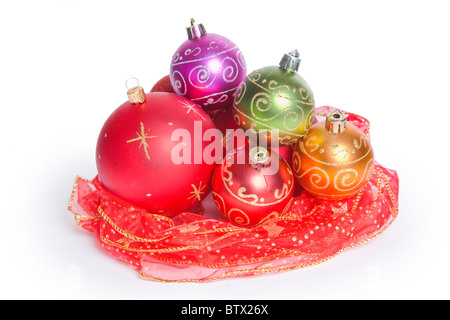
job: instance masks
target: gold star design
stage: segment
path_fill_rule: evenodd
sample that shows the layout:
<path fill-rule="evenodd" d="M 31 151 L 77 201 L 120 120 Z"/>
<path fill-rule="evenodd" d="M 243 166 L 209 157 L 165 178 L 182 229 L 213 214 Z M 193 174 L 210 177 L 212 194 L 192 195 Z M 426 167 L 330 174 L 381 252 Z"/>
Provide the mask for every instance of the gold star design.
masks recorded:
<path fill-rule="evenodd" d="M 262 229 L 263 228 L 268 232 L 268 236 L 271 237 L 278 236 L 285 228 L 277 225 L 276 222 L 271 222 L 271 223 L 264 225 L 262 225 Z"/>
<path fill-rule="evenodd" d="M 145 154 L 148 160 L 150 161 L 150 157 L 148 151 L 149 146 L 146 140 L 146 139 L 155 138 L 158 136 L 150 136 L 146 135 L 144 125 L 141 121 L 140 124 L 140 126 L 141 132 L 136 132 L 137 136 L 137 138 L 135 138 L 125 141 L 128 143 L 134 142 L 136 141 L 140 141 L 139 147 L 140 149 L 142 145 L 144 148 Z M 147 130 L 150 131 L 150 129 Z"/>
<path fill-rule="evenodd" d="M 201 199 L 201 194 L 205 193 L 206 192 L 202 190 L 206 187 L 206 185 L 202 186 L 202 181 L 200 181 L 198 188 L 193 184 L 191 184 L 193 191 L 189 192 L 192 194 L 188 199 L 193 199 L 193 203 L 196 199 L 200 201 Z"/>
<path fill-rule="evenodd" d="M 195 104 L 191 104 L 186 101 L 179 101 L 182 105 L 183 108 L 187 109 L 187 112 L 185 113 L 190 113 L 190 111 L 192 111 L 198 115 L 204 120 L 206 120 L 197 109 Z"/>

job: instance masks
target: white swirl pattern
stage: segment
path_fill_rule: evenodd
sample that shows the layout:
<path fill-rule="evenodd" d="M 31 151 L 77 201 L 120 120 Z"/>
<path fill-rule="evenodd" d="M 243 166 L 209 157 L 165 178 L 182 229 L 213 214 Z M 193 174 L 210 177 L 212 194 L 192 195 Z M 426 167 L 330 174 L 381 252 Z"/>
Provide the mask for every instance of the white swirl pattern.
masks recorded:
<path fill-rule="evenodd" d="M 189 84 L 197 88 L 204 89 L 210 87 L 215 81 L 219 74 L 220 73 L 215 72 L 211 72 L 211 69 L 207 66 L 203 65 L 199 65 L 192 69 L 188 77 Z M 230 83 L 236 80 L 238 73 L 238 66 L 236 62 L 231 57 L 226 57 L 219 63 L 221 64 L 214 66 L 219 70 L 223 70 L 221 74 L 223 79 L 226 83 Z M 228 63 L 232 64 L 223 69 L 224 64 Z"/>
<path fill-rule="evenodd" d="M 242 100 L 243 96 L 244 97 L 246 90 L 247 87 L 245 82 L 241 82 L 241 84 L 236 88 L 234 101 L 234 105 L 239 104 Z"/>
<path fill-rule="evenodd" d="M 182 74 L 177 70 L 175 70 L 172 74 L 171 76 L 172 82 L 174 89 L 178 94 L 183 96 L 186 95 L 187 91 L 187 87 L 186 82 Z"/>

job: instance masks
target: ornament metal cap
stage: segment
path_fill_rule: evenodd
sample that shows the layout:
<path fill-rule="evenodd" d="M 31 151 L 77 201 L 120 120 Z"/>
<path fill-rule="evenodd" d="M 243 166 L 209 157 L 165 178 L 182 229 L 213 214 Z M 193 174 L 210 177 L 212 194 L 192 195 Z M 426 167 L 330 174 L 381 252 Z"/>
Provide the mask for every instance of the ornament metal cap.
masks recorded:
<path fill-rule="evenodd" d="M 192 40 L 193 39 L 198 38 L 207 33 L 205 27 L 204 28 L 203 24 L 197 24 L 193 18 L 191 18 L 191 24 L 190 26 L 185 29 L 187 29 L 188 39 Z"/>
<path fill-rule="evenodd" d="M 138 81 L 136 78 L 132 77 L 132 78 L 127 79 L 126 83 L 127 91 L 127 95 L 130 103 L 134 104 L 143 103 L 146 99 L 145 93 L 143 87 L 140 86 Z M 137 81 L 137 85 L 131 88 L 128 88 L 128 82 L 130 79 L 134 79 Z"/>
<path fill-rule="evenodd" d="M 347 127 L 346 122 L 347 124 L 347 114 L 344 113 L 338 109 L 335 109 L 327 114 L 325 125 L 327 130 L 332 133 L 341 133 L 345 131 Z"/>
<path fill-rule="evenodd" d="M 284 54 L 279 64 L 280 68 L 284 69 L 288 71 L 296 72 L 298 71 L 301 60 L 299 57 L 299 53 L 297 49 L 295 49 L 286 54 Z"/>
<path fill-rule="evenodd" d="M 270 164 L 270 156 L 269 151 L 265 148 L 260 146 L 256 146 L 256 147 L 251 148 L 249 152 L 249 162 L 250 166 L 256 169 L 258 169 L 269 166 Z"/>

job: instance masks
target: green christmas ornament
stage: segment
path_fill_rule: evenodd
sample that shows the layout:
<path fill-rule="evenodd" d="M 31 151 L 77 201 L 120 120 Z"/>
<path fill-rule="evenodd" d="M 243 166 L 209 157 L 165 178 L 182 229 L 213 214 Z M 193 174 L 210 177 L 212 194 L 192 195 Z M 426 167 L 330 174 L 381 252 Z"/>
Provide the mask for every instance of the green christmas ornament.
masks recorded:
<path fill-rule="evenodd" d="M 315 104 L 313 94 L 307 83 L 297 72 L 300 62 L 298 50 L 294 50 L 283 56 L 278 66 L 269 66 L 251 72 L 237 88 L 233 105 L 234 109 L 234 118 L 239 127 L 245 131 L 250 129 L 259 134 L 262 130 L 267 130 L 267 145 L 271 144 L 271 133 L 274 129 L 278 129 L 279 145 L 287 145 L 293 143 L 306 134 L 314 118 Z"/>

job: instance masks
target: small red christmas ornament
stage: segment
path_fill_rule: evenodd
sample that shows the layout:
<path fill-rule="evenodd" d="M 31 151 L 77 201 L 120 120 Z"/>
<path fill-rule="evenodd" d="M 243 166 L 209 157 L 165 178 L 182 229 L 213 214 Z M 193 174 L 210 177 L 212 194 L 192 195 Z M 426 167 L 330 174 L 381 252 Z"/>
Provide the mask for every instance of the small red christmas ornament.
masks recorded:
<path fill-rule="evenodd" d="M 167 75 L 166 76 L 162 78 L 154 84 L 154 85 L 150 91 L 151 92 L 165 92 L 174 93 L 174 90 L 170 81 L 170 77 L 171 76 Z"/>
<path fill-rule="evenodd" d="M 127 91 L 129 100 L 124 103 L 112 113 L 103 126 L 98 138 L 96 153 L 96 159 L 99 180 L 106 189 L 120 198 L 142 207 L 152 213 L 169 216 L 188 210 L 199 202 L 207 195 L 211 177 L 215 164 L 205 163 L 201 155 L 208 142 L 202 142 L 202 137 L 204 132 L 215 127 L 211 119 L 200 107 L 189 100 L 173 93 L 157 92 L 145 94 L 143 88 L 138 85 Z M 194 133 L 201 140 L 190 141 L 182 141 L 172 138 L 173 133 L 177 131 L 194 138 Z M 186 153 L 181 164 L 179 156 L 183 146 Z"/>
<path fill-rule="evenodd" d="M 212 180 L 212 192 L 215 203 L 224 216 L 237 225 L 249 227 L 257 225 L 265 221 L 282 216 L 288 208 L 293 197 L 294 187 L 294 179 L 291 169 L 284 159 L 277 154 L 259 146 L 245 147 L 237 149 L 227 155 L 222 164 L 216 167 Z"/>

